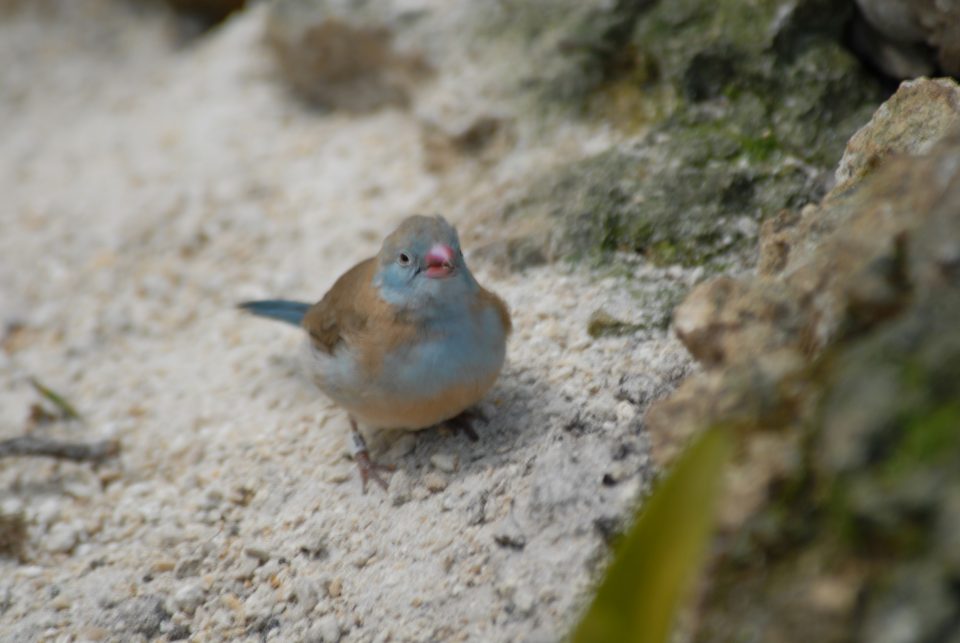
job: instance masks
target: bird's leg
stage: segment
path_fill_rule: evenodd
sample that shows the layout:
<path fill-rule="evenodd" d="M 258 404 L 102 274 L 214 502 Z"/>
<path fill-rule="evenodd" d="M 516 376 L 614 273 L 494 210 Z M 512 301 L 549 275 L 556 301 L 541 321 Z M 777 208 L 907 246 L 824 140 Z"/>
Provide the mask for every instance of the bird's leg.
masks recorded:
<path fill-rule="evenodd" d="M 482 422 L 486 422 L 487 418 L 478 408 L 474 407 L 465 410 L 455 417 L 441 423 L 441 426 L 446 427 L 454 433 L 463 433 L 472 441 L 477 442 L 480 438 L 473 427 L 474 422 L 478 420 Z"/>
<path fill-rule="evenodd" d="M 386 491 L 388 487 L 388 483 L 377 472 L 392 473 L 396 468 L 392 466 L 379 464 L 370 458 L 366 443 L 353 417 L 348 416 L 351 426 L 352 454 L 358 466 L 361 476 L 363 493 L 366 493 L 368 480 L 372 479 Z"/>

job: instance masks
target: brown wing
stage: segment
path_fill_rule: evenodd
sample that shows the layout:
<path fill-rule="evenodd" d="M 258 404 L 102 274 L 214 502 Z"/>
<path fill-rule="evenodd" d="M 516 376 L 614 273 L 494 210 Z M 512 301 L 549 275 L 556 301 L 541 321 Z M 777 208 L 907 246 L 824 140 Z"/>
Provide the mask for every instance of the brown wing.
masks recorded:
<path fill-rule="evenodd" d="M 481 286 L 478 298 L 482 305 L 492 305 L 496 309 L 503 327 L 505 335 L 509 335 L 512 330 L 512 323 L 508 307 L 502 299 L 497 295 Z"/>
<path fill-rule="evenodd" d="M 336 345 L 342 340 L 343 336 L 362 331 L 368 322 L 369 315 L 362 312 L 370 307 L 367 300 L 372 298 L 374 294 L 372 283 L 376 270 L 376 258 L 371 258 L 357 264 L 342 275 L 322 298 L 310 308 L 304 317 L 302 324 L 316 348 L 328 353 L 332 353 Z"/>

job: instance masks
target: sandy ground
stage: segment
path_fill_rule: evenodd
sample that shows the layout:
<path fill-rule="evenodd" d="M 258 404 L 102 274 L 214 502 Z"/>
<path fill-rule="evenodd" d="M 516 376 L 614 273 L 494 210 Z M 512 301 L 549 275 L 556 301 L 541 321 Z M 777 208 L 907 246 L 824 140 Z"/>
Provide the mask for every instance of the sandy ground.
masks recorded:
<path fill-rule="evenodd" d="M 0 461 L 0 512 L 24 512 L 30 526 L 26 562 L 0 559 L 0 640 L 132 640 L 144 638 L 311 640 L 555 640 L 572 624 L 607 556 L 606 537 L 626 520 L 653 476 L 641 419 L 646 404 L 669 391 L 691 366 L 680 344 L 661 328 L 671 302 L 698 274 L 637 265 L 631 279 L 552 266 L 513 275 L 497 266 L 474 263 L 480 281 L 506 298 L 516 321 L 505 372 L 484 407 L 490 422 L 478 426 L 479 442 L 434 429 L 416 434 L 370 434 L 371 447 L 381 460 L 398 466 L 388 491 L 363 494 L 346 446 L 347 420 L 300 373 L 297 356 L 302 339 L 296 330 L 238 315 L 234 302 L 264 295 L 316 300 L 344 269 L 375 252 L 383 235 L 408 213 L 438 211 L 467 226 L 478 196 L 506 193 L 518 168 L 535 168 L 544 158 L 573 157 L 603 144 L 605 134 L 571 127 L 544 141 L 524 141 L 494 164 L 465 163 L 444 175 L 426 171 L 417 107 L 362 116 L 316 114 L 291 101 L 276 80 L 262 44 L 263 11 L 247 12 L 192 46 L 176 46 L 167 21 L 92 1 L 56 20 L 8 15 L 0 28 L 0 322 L 22 326 L 0 354 L 0 439 L 21 434 L 36 394 L 27 381 L 31 375 L 69 397 L 87 421 L 39 427 L 37 433 L 83 440 L 116 438 L 123 444 L 119 461 L 98 467 L 25 458 Z M 586 322 L 597 308 L 649 328 L 620 337 L 590 338 Z"/>

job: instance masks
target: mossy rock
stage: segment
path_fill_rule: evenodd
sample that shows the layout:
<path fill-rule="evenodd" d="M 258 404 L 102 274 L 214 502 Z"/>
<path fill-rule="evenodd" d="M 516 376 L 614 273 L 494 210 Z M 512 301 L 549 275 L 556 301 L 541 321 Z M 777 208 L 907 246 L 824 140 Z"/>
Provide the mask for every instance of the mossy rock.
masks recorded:
<path fill-rule="evenodd" d="M 782 481 L 771 491 L 771 499 L 738 536 L 738 542 L 713 569 L 712 586 L 697 641 L 743 640 L 822 641 L 871 640 L 946 640 L 959 634 L 960 612 L 955 599 L 956 579 L 960 577 L 960 543 L 955 536 L 960 523 L 960 331 L 960 293 L 946 289 L 929 296 L 896 321 L 825 356 L 811 374 L 809 396 L 822 399 L 820 412 L 805 426 L 807 450 L 797 479 Z M 897 621 L 910 624 L 910 638 L 897 639 L 885 637 Z M 833 606 L 816 592 L 827 587 L 837 602 Z"/>
<path fill-rule="evenodd" d="M 749 4 L 737 1 L 684 0 L 648 6 L 644 3 L 616 3 L 613 13 L 588 13 L 573 25 L 592 35 L 593 64 L 604 71 L 585 75 L 591 79 L 576 91 L 559 91 L 552 75 L 546 98 L 603 114 L 598 104 L 608 96 L 633 92 L 637 111 L 648 115 L 669 104 L 669 113 L 638 142 L 619 144 L 607 151 L 547 173 L 504 211 L 507 217 L 543 217 L 550 232 L 539 239 L 548 258 L 607 258 L 613 250 L 638 253 L 659 264 L 702 265 L 716 270 L 752 262 L 758 222 L 784 209 L 796 209 L 824 195 L 846 140 L 864 123 L 883 98 L 883 89 L 841 44 L 842 29 L 852 10 L 852 2 L 839 0 L 768 0 Z M 614 17 L 625 22 L 612 28 Z"/>

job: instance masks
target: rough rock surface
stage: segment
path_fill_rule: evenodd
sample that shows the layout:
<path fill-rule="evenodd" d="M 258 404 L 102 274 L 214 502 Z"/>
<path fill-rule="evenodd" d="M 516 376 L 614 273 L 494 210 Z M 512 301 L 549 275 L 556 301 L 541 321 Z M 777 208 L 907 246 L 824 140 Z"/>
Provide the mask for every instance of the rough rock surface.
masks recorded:
<path fill-rule="evenodd" d="M 864 18 L 856 23 L 854 40 L 867 56 L 883 71 L 894 78 L 903 79 L 932 74 L 938 71 L 955 76 L 960 75 L 960 3 L 956 0 L 855 0 Z"/>
<path fill-rule="evenodd" d="M 913 151 L 915 155 L 876 154 L 867 171 L 856 170 L 821 203 L 765 227 L 763 244 L 780 250 L 754 278 L 717 278 L 699 286 L 676 311 L 677 334 L 708 370 L 689 379 L 669 398 L 656 404 L 646 416 L 656 458 L 669 460 L 685 437 L 706 426 L 723 424 L 743 437 L 740 460 L 731 476 L 731 496 L 701 612 L 696 640 L 885 641 L 951 640 L 958 635 L 956 539 L 945 535 L 955 528 L 960 466 L 960 330 L 956 323 L 960 302 L 960 128 L 946 133 L 937 125 L 958 119 L 960 107 L 955 100 L 929 100 L 958 91 L 954 81 L 921 80 L 905 85 L 851 142 L 851 149 Z M 917 113 L 926 114 L 931 130 L 915 127 Z"/>
<path fill-rule="evenodd" d="M 894 96 L 880 107 L 867 125 L 860 129 L 849 141 L 836 172 L 836 181 L 839 185 L 861 178 L 881 164 L 889 155 L 924 155 L 951 130 L 960 128 L 960 88 L 954 80 L 945 78 L 931 80 L 923 79 L 905 82 Z"/>
<path fill-rule="evenodd" d="M 566 101 L 590 115 L 602 117 L 638 134 L 636 138 L 586 158 L 544 169 L 532 186 L 497 210 L 498 227 L 506 226 L 512 242 L 495 250 L 518 265 L 571 256 L 607 257 L 614 251 L 637 253 L 658 264 L 681 264 L 721 270 L 752 263 L 759 222 L 785 208 L 796 209 L 821 197 L 832 183 L 832 173 L 845 141 L 865 122 L 883 98 L 880 86 L 841 44 L 841 33 L 853 4 L 823 0 L 746 3 L 738 1 L 688 0 L 661 3 L 621 16 L 634 24 L 620 49 L 594 46 L 591 51 L 605 52 L 606 75 L 589 96 Z M 615 9 L 631 3 L 611 3 Z"/>

